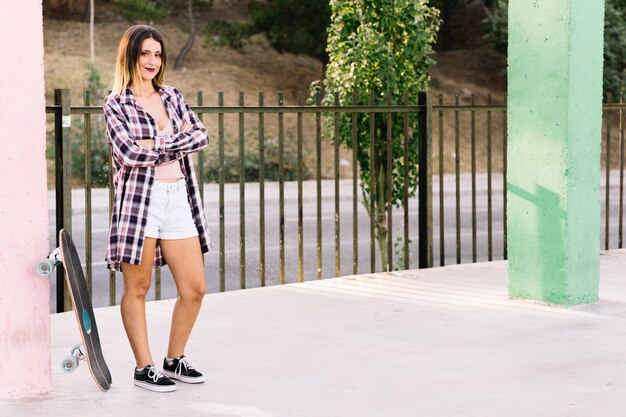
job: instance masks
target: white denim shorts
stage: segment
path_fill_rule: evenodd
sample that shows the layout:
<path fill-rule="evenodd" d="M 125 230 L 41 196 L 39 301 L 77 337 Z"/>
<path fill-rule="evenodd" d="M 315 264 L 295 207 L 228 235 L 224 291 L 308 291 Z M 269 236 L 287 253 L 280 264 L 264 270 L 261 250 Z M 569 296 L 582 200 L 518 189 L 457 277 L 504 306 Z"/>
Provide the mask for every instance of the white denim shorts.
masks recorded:
<path fill-rule="evenodd" d="M 180 181 L 173 183 L 162 182 L 157 180 L 154 181 L 151 191 L 147 222 L 145 228 L 145 237 L 161 239 L 181 239 L 193 237 L 199 235 L 193 219 L 191 210 L 188 199 L 185 179 L 181 179 Z"/>

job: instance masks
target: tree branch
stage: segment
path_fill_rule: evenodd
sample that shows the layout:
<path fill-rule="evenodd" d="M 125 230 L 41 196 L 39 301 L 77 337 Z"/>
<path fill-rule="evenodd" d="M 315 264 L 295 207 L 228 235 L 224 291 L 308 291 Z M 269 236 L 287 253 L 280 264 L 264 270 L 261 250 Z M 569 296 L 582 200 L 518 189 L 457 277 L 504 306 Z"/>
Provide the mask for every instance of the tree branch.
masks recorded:
<path fill-rule="evenodd" d="M 195 40 L 196 32 L 197 32 L 196 27 L 193 9 L 193 0 L 188 0 L 187 4 L 188 6 L 188 17 L 190 24 L 190 31 L 189 36 L 186 43 L 176 58 L 174 66 L 174 70 L 178 70 L 183 67 L 183 63 L 185 58 L 192 48 Z"/>

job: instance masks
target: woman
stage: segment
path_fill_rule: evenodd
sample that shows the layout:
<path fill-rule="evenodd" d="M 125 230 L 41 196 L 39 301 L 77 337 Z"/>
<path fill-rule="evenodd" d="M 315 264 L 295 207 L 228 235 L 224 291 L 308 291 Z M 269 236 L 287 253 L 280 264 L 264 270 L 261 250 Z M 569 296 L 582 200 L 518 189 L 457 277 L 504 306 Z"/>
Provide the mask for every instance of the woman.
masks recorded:
<path fill-rule="evenodd" d="M 134 384 L 152 391 L 167 392 L 177 389 L 173 379 L 189 383 L 203 382 L 204 378 L 184 355 L 187 342 L 200 309 L 206 286 L 202 253 L 209 251 L 210 239 L 190 155 L 208 146 L 207 132 L 177 89 L 163 85 L 166 62 L 166 52 L 162 38 L 158 31 L 149 26 L 139 25 L 128 28 L 119 45 L 113 91 L 104 101 L 104 112 L 112 154 L 115 194 L 107 255 L 108 268 L 123 272 L 124 287 L 121 303 L 122 320 L 136 361 Z M 161 371 L 153 360 L 148 341 L 145 308 L 145 297 L 151 285 L 152 267 L 166 264 L 170 267 L 179 295 L 174 307 L 167 354 Z"/>

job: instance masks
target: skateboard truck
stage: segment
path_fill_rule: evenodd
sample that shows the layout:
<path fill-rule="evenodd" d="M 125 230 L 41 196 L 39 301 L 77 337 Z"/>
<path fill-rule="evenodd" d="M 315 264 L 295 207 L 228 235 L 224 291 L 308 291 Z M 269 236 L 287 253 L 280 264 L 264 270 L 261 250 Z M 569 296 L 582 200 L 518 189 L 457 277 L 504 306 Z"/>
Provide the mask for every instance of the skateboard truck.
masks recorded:
<path fill-rule="evenodd" d="M 45 277 L 50 276 L 56 267 L 58 265 L 62 263 L 61 260 L 60 248 L 56 248 L 49 254 L 47 258 L 40 261 L 36 264 L 36 269 L 39 275 Z"/>
<path fill-rule="evenodd" d="M 83 350 L 84 349 L 83 345 L 79 343 L 72 348 L 69 355 L 64 358 L 61 364 L 62 371 L 67 374 L 72 373 L 78 368 L 79 362 L 86 359 L 86 355 Z"/>

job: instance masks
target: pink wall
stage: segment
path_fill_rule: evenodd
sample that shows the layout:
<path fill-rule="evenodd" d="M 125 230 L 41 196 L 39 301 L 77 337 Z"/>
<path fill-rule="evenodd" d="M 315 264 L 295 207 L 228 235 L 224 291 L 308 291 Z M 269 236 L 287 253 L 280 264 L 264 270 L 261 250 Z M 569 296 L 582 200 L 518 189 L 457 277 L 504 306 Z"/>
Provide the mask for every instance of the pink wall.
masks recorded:
<path fill-rule="evenodd" d="M 6 398 L 33 395 L 49 391 L 51 387 L 50 342 L 50 279 L 40 277 L 35 271 L 36 262 L 47 254 L 49 247 L 45 149 L 46 119 L 45 114 L 43 29 L 41 0 L 3 0 L 0 16 L 0 54 L 2 61 L 0 68 L 0 145 L 3 150 L 0 165 L 0 397 Z"/>

